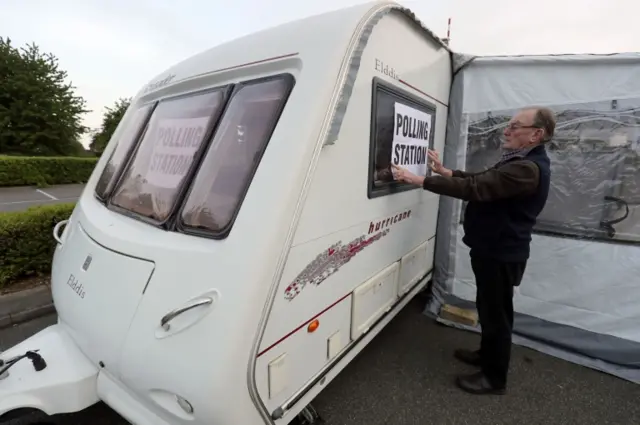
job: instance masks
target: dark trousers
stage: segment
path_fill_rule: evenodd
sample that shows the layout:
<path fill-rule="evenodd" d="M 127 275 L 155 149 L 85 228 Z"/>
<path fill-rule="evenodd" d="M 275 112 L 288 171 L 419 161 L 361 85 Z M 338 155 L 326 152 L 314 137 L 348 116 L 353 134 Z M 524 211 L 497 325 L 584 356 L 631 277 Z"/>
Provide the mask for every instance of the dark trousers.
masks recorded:
<path fill-rule="evenodd" d="M 471 257 L 471 263 L 476 281 L 477 290 L 476 303 L 481 329 L 481 338 L 480 355 L 483 373 L 493 386 L 502 387 L 506 386 L 510 359 L 513 323 L 513 287 L 520 285 L 526 266 L 526 262 L 504 262 L 487 258 Z"/>

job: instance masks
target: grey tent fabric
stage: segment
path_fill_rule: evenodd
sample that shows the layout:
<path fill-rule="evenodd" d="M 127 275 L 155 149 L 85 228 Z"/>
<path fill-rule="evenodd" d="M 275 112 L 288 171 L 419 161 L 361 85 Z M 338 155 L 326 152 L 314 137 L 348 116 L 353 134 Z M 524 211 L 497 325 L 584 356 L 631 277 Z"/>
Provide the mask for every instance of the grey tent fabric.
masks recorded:
<path fill-rule="evenodd" d="M 511 115 L 521 108 L 534 105 L 548 106 L 556 112 L 558 120 L 555 137 L 547 147 L 552 164 L 552 179 L 549 200 L 537 223 L 533 237 L 531 256 L 522 285 L 516 291 L 514 302 L 516 313 L 514 342 L 640 383 L 640 54 L 475 57 L 468 61 L 454 76 L 443 164 L 448 168 L 480 171 L 498 160 L 502 132 Z M 437 316 L 443 303 L 473 307 L 475 287 L 466 246 L 461 242 L 464 202 L 442 196 L 440 203 L 432 299 L 425 309 L 426 314 Z"/>

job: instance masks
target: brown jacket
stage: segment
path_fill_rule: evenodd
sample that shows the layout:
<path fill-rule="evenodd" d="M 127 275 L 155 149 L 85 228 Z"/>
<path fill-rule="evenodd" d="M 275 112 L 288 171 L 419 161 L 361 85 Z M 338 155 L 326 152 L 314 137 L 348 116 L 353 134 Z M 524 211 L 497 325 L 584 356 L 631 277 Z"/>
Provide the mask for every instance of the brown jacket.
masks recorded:
<path fill-rule="evenodd" d="M 453 171 L 452 178 L 438 175 L 425 177 L 423 188 L 437 194 L 448 196 L 467 201 L 488 202 L 518 196 L 531 194 L 535 192 L 539 183 L 539 167 L 532 161 L 524 159 L 507 162 L 502 165 L 498 165 L 478 173 L 473 173 L 457 170 Z"/>

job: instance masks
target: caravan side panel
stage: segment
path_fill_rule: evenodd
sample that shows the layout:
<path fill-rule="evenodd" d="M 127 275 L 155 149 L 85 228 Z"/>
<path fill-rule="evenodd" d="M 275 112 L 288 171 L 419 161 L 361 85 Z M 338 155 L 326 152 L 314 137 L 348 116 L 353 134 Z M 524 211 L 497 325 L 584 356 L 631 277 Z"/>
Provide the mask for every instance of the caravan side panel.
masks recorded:
<path fill-rule="evenodd" d="M 356 338 L 378 317 L 397 303 L 404 292 L 432 269 L 434 240 L 439 201 L 438 196 L 415 187 L 391 188 L 374 171 L 381 161 L 390 161 L 391 147 L 389 124 L 394 122 L 396 108 L 415 108 L 430 117 L 428 143 L 431 148 L 443 150 L 451 74 L 450 53 L 430 38 L 402 13 L 393 11 L 377 22 L 361 55 L 360 65 L 337 140 L 322 151 L 262 342 L 256 368 L 256 377 L 262 398 L 270 412 L 280 406 L 287 394 L 291 395 L 329 363 L 331 356 L 315 356 L 312 350 L 328 345 L 327 336 L 339 332 L 344 335 L 344 323 L 332 316 L 344 316 L 345 299 L 357 299 L 358 323 L 354 323 L 354 312 L 349 301 L 349 328 L 368 324 L 354 334 Z M 285 354 L 290 368 L 300 374 L 289 381 L 288 389 L 274 399 L 269 396 L 269 364 Z M 380 294 L 362 298 L 353 291 L 386 269 L 395 271 L 379 281 Z M 319 328 L 331 327 L 308 335 L 307 326 L 314 318 L 319 318 Z M 296 346 L 302 343 L 296 333 L 305 333 L 304 347 Z M 315 334 L 322 343 L 312 342 Z"/>

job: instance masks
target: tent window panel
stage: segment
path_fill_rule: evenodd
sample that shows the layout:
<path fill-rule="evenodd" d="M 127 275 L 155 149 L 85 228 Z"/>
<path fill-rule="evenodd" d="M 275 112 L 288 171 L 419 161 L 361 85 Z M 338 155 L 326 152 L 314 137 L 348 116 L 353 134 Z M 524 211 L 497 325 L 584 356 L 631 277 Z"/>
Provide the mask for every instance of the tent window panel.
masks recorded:
<path fill-rule="evenodd" d="M 637 145 L 640 139 L 637 123 L 629 118 L 637 116 L 640 123 L 640 107 L 610 111 L 611 101 L 583 105 L 555 106 L 558 120 L 554 140 L 546 147 L 551 163 L 552 176 L 549 197 L 545 208 L 539 216 L 534 231 L 556 235 L 601 240 L 640 243 L 640 171 Z M 502 134 L 505 126 L 515 110 L 470 115 L 468 128 L 466 170 L 480 171 L 491 166 L 499 159 Z"/>

